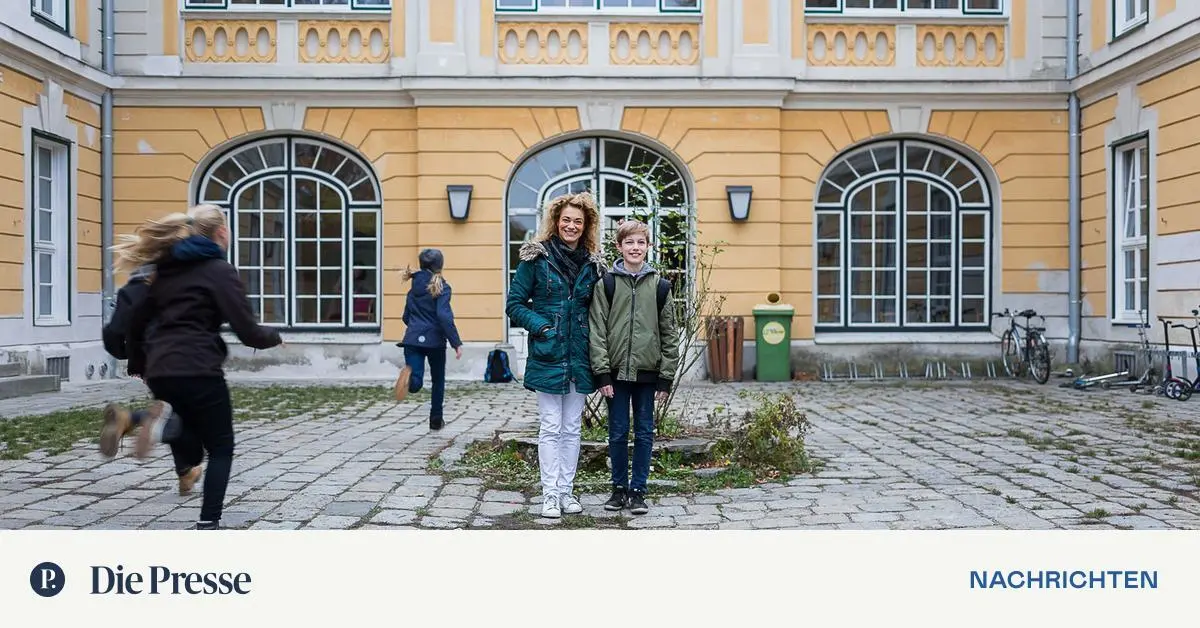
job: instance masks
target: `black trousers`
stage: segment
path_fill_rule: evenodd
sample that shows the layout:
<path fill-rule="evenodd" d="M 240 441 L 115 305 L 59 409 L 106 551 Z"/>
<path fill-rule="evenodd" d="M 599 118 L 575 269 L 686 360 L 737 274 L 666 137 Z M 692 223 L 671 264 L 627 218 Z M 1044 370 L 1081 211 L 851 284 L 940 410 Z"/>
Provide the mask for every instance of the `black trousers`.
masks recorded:
<path fill-rule="evenodd" d="M 233 415 L 229 390 L 223 377 L 163 377 L 148 379 L 146 383 L 156 398 L 171 404 L 182 423 L 178 436 L 166 440 L 171 449 L 177 474 L 182 475 L 202 462 L 206 451 L 209 459 L 204 479 L 202 508 L 199 519 L 203 521 L 220 521 L 231 470 L 234 448 Z"/>

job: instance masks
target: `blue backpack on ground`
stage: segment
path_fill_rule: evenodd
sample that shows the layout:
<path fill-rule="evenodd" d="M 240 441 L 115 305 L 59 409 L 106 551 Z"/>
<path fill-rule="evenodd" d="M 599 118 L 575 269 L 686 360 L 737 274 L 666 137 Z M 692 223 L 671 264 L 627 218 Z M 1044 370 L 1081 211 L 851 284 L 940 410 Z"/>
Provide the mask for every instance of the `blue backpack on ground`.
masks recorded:
<path fill-rule="evenodd" d="M 490 383 L 505 383 L 513 381 L 514 377 L 509 367 L 508 353 L 500 349 L 493 349 L 488 355 L 484 377 L 484 381 Z"/>

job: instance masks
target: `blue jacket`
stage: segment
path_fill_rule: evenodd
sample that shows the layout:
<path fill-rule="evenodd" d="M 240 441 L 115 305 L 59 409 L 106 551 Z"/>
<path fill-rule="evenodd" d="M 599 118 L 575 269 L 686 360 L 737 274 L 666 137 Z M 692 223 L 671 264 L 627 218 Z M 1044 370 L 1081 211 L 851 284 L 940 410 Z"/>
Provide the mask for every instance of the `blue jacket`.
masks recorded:
<path fill-rule="evenodd" d="M 411 278 L 411 286 L 407 294 L 403 320 L 407 327 L 403 341 L 397 345 L 434 349 L 445 349 L 447 341 L 452 348 L 457 348 L 462 345 L 451 308 L 451 287 L 447 282 L 441 294 L 436 298 L 429 295 L 428 288 L 433 274 L 426 270 L 419 270 Z"/>
<path fill-rule="evenodd" d="M 567 394 L 572 383 L 577 393 L 588 394 L 595 392 L 589 352 L 589 309 L 594 287 L 604 269 L 603 257 L 596 253 L 582 267 L 573 286 L 568 284 L 565 276 L 551 259 L 543 242 L 532 241 L 524 243 L 519 252 L 520 262 L 510 286 L 505 310 L 512 323 L 529 331 L 529 353 L 522 381 L 526 389 L 551 394 Z"/>

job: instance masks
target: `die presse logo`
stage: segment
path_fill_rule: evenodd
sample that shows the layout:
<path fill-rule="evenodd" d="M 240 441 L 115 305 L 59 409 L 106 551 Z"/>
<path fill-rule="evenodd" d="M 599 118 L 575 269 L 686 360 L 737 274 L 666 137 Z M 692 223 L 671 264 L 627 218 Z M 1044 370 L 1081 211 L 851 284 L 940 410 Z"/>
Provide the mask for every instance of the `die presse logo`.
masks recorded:
<path fill-rule="evenodd" d="M 90 567 L 90 595 L 248 595 L 251 591 L 252 578 L 249 573 L 215 572 L 194 572 L 174 570 L 165 566 L 149 566 L 143 570 L 129 569 L 119 564 L 114 566 L 94 565 Z M 44 562 L 35 567 L 30 576 L 30 583 L 35 593 L 43 597 L 53 597 L 62 591 L 66 580 L 63 570 L 53 562 Z"/>
<path fill-rule="evenodd" d="M 43 597 L 53 597 L 60 593 L 65 585 L 65 575 L 60 566 L 52 562 L 44 562 L 34 567 L 30 575 L 30 586 L 36 594 Z"/>

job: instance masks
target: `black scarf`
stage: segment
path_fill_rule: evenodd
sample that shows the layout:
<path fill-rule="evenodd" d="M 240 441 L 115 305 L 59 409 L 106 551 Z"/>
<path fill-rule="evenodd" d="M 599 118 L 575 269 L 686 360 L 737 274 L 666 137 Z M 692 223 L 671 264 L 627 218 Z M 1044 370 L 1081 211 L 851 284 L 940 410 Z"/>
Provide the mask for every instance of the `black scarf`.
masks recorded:
<path fill-rule="evenodd" d="M 573 286 L 583 266 L 588 261 L 588 252 L 581 245 L 571 250 L 556 234 L 547 241 L 547 250 L 553 261 L 566 275 L 566 280 Z"/>

